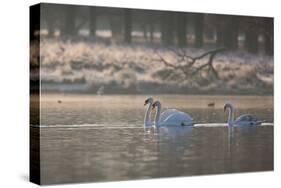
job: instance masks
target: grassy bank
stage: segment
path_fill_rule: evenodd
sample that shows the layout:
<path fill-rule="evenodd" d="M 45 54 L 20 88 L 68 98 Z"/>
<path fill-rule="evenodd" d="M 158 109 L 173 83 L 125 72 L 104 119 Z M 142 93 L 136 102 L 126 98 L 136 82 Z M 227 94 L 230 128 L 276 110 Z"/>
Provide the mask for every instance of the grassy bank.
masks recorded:
<path fill-rule="evenodd" d="M 176 66 L 183 62 L 179 60 L 180 57 L 173 51 L 183 51 L 194 58 L 211 49 L 201 49 L 187 48 L 183 49 L 144 45 L 128 45 L 108 44 L 82 41 L 76 42 L 44 39 L 40 45 L 41 73 L 41 82 L 42 90 L 46 92 L 96 93 L 115 94 L 141 94 L 156 93 L 179 94 L 223 94 L 272 95 L 273 91 L 273 58 L 261 55 L 254 55 L 239 51 L 234 52 L 226 51 L 217 54 L 213 61 L 213 66 L 218 74 L 218 78 L 211 74 L 208 68 L 203 69 L 195 74 L 185 74 L 180 70 L 165 65 L 163 61 L 159 61 L 159 56 L 172 65 Z M 193 67 L 194 70 L 199 67 L 209 60 L 207 56 L 202 59 L 199 59 Z M 38 59 L 33 57 L 32 62 Z"/>

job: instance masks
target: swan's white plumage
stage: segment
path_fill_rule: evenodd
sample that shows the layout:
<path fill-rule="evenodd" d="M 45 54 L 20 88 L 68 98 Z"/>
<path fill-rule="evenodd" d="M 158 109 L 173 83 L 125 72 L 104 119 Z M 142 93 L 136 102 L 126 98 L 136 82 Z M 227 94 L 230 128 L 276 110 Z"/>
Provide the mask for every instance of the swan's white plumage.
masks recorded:
<path fill-rule="evenodd" d="M 164 111 L 163 111 L 160 115 L 159 121 L 163 121 L 167 118 L 174 113 L 179 112 L 178 110 L 174 109 L 168 109 Z"/>
<path fill-rule="evenodd" d="M 259 125 L 264 121 L 258 121 L 257 118 L 252 115 L 248 114 L 246 114 L 242 115 L 235 119 L 234 118 L 234 107 L 230 103 L 226 103 L 224 106 L 224 110 L 228 109 L 229 111 L 228 121 L 228 125 L 233 126 L 246 126 Z"/>
<path fill-rule="evenodd" d="M 157 110 L 155 120 L 155 125 L 156 127 L 163 126 L 192 126 L 193 124 L 193 120 L 190 115 L 184 112 L 174 109 L 168 109 L 161 113 L 161 103 L 158 101 L 157 101 L 153 103 L 153 107 L 157 107 Z"/>
<path fill-rule="evenodd" d="M 257 118 L 249 114 L 246 114 L 242 115 L 235 119 L 237 120 L 234 121 L 257 121 Z"/>
<path fill-rule="evenodd" d="M 169 123 L 175 123 L 179 125 L 185 126 L 192 125 L 193 121 L 193 120 L 189 114 L 179 111 L 176 113 L 174 113 L 167 117 L 164 121 L 164 122 Z"/>

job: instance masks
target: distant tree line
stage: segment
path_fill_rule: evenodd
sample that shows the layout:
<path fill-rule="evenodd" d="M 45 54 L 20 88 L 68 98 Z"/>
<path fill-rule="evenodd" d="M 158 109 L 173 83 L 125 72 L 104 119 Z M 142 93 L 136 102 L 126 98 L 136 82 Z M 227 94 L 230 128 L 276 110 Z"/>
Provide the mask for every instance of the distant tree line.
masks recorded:
<path fill-rule="evenodd" d="M 47 30 L 47 37 L 54 37 L 54 32 L 59 31 L 59 37 L 71 38 L 78 36 L 79 30 L 84 29 L 88 30 L 87 38 L 97 38 L 97 30 L 107 30 L 111 32 L 110 38 L 116 41 L 129 44 L 137 41 L 132 33 L 136 31 L 142 34 L 142 41 L 150 43 L 160 43 L 167 46 L 173 45 L 182 47 L 191 46 L 199 48 L 210 45 L 214 45 L 218 47 L 224 47 L 229 50 L 244 49 L 251 53 L 256 54 L 262 51 L 268 55 L 273 55 L 273 18 L 261 17 L 237 16 L 213 14 L 190 13 L 167 11 L 144 10 L 136 9 L 116 8 L 85 6 L 62 5 L 52 4 L 42 4 L 41 9 L 41 29 Z M 39 27 L 30 27 L 35 29 Z M 156 33 L 160 33 L 159 37 Z M 36 31 L 31 32 L 36 34 Z"/>

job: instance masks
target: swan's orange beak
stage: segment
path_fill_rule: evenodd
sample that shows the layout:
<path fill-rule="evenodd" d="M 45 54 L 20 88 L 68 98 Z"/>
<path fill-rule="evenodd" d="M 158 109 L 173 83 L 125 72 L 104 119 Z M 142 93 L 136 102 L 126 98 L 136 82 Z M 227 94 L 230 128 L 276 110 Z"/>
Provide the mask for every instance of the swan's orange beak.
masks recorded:
<path fill-rule="evenodd" d="M 153 104 L 152 107 L 152 109 L 154 109 L 156 105 Z"/>
<path fill-rule="evenodd" d="M 226 110 L 226 106 L 224 106 L 224 113 Z"/>

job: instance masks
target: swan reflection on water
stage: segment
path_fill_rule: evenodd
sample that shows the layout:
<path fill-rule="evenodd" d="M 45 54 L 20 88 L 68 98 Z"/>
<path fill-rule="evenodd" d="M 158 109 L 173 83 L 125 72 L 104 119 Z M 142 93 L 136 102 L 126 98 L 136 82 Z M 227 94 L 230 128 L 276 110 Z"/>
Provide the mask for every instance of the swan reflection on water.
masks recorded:
<path fill-rule="evenodd" d="M 161 127 L 149 126 L 144 127 L 144 130 L 145 134 L 150 134 L 162 136 L 169 138 L 174 138 L 184 136 L 191 136 L 195 130 L 209 128 L 214 128 L 214 129 L 218 128 L 223 129 L 227 129 L 229 139 L 234 139 L 235 135 L 235 132 L 239 132 L 239 134 L 244 134 L 249 136 L 255 134 L 255 131 L 256 133 L 258 127 L 264 127 L 273 126 L 273 123 L 264 123 L 259 126 L 230 126 L 226 123 L 205 123 L 203 124 L 194 124 L 194 126 L 165 126 Z"/>
<path fill-rule="evenodd" d="M 167 126 L 157 127 L 151 126 L 149 127 L 145 127 L 144 130 L 145 134 L 152 134 L 154 135 L 163 137 L 168 138 L 178 138 L 184 136 L 190 136 L 192 134 L 193 128 L 194 127 L 188 126 Z"/>

